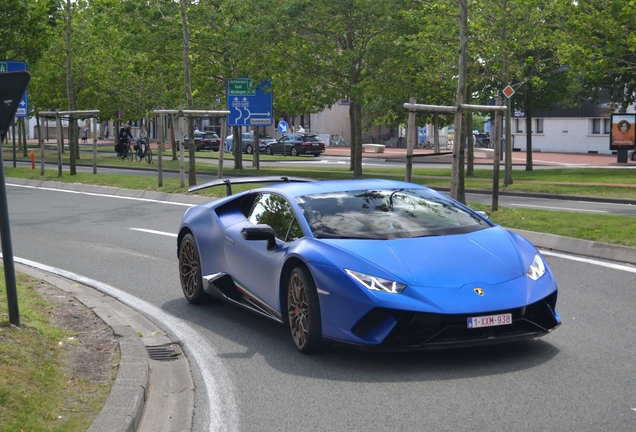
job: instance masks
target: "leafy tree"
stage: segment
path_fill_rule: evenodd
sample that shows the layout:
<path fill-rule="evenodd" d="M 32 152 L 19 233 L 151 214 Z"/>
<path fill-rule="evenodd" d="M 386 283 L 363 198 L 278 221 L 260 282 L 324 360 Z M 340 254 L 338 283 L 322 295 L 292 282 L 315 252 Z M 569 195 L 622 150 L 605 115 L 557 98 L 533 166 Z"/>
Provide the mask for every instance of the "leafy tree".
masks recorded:
<path fill-rule="evenodd" d="M 559 45 L 559 53 L 566 63 L 581 81 L 583 88 L 593 97 L 597 99 L 602 88 L 609 90 L 612 99 L 623 112 L 636 101 L 636 38 L 636 23 L 635 17 L 636 3 L 632 0 L 581 0 L 573 3 L 563 0 L 562 7 L 568 10 L 571 15 L 563 24 L 565 30 L 563 43 Z"/>

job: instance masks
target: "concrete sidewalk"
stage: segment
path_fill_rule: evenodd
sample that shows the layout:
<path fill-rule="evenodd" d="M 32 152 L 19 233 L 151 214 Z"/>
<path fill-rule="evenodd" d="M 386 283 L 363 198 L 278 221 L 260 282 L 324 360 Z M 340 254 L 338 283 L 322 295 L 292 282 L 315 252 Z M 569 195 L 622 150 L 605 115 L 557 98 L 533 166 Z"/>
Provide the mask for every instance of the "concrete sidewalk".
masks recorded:
<path fill-rule="evenodd" d="M 616 155 L 568 153 L 549 153 L 536 151 L 532 153 L 533 166 L 574 167 L 625 167 L 636 168 L 636 162 L 629 158 L 627 163 L 618 163 Z M 448 164 L 452 163 L 452 150 L 441 150 L 441 154 L 436 155 L 433 150 L 414 149 L 413 163 L 433 163 Z M 374 158 L 390 160 L 406 160 L 406 148 L 385 148 L 384 153 L 362 152 L 363 158 Z M 350 156 L 351 147 L 334 147 L 328 146 L 324 154 L 328 156 L 341 156 L 346 157 Z M 493 159 L 486 157 L 485 153 L 476 147 L 475 152 L 474 163 L 480 165 L 493 165 Z M 526 165 L 526 151 L 515 151 L 512 155 L 512 165 Z"/>
<path fill-rule="evenodd" d="M 73 295 L 79 301 L 94 311 L 118 335 L 121 357 L 117 378 L 105 405 L 89 431 L 94 432 L 134 432 L 189 431 L 192 427 L 192 418 L 194 410 L 194 385 L 188 359 L 183 353 L 181 343 L 156 326 L 145 316 L 93 287 L 67 278 L 62 271 L 58 274 L 16 262 L 17 270 L 48 282 Z M 587 257 L 636 265 L 636 248 L 610 245 L 546 234 L 514 230 L 527 238 L 539 248 Z M 108 194 L 174 202 L 197 204 L 208 202 L 210 198 L 193 195 L 181 195 L 98 186 L 11 178 L 6 182 L 34 186 L 72 190 L 89 193 Z"/>

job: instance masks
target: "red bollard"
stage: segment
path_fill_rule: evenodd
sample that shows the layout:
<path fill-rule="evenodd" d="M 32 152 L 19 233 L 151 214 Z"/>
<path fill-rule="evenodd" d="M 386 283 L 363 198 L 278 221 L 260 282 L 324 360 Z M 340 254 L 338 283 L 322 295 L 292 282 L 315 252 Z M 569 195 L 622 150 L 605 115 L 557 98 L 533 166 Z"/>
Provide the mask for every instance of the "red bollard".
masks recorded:
<path fill-rule="evenodd" d="M 34 151 L 31 151 L 30 154 L 32 169 L 35 169 L 35 155 Z"/>

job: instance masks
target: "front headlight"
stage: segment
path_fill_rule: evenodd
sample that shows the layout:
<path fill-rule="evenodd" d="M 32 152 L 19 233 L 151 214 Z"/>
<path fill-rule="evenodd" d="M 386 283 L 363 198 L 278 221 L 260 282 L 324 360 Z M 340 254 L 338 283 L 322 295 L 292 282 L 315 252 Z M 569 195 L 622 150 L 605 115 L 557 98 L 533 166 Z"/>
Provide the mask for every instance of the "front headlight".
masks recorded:
<path fill-rule="evenodd" d="M 397 282 L 351 270 L 345 269 L 346 272 L 354 279 L 360 283 L 366 288 L 370 290 L 392 293 L 401 293 L 408 285 Z"/>
<path fill-rule="evenodd" d="M 538 252 L 534 257 L 533 261 L 528 269 L 526 274 L 532 279 L 536 281 L 544 275 L 546 271 L 546 267 L 544 262 L 542 258 Z"/>

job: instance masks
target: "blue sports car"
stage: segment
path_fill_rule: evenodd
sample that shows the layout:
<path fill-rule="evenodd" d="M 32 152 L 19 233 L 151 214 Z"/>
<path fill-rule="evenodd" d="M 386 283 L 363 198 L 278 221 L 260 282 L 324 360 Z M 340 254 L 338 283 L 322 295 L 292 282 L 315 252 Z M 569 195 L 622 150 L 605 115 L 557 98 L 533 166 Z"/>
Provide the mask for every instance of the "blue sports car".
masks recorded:
<path fill-rule="evenodd" d="M 212 300 L 225 300 L 288 326 L 295 346 L 303 353 L 317 353 L 335 343 L 378 349 L 409 350 L 482 345 L 526 339 L 545 335 L 560 325 L 561 320 L 556 310 L 557 284 L 544 258 L 530 242 L 488 220 L 487 216 L 427 187 L 399 181 L 378 180 L 311 181 L 285 177 L 261 179 L 271 185 L 231 196 L 231 183 L 256 183 L 258 179 L 219 180 L 193 187 L 191 191 L 221 184 L 226 185 L 230 196 L 186 210 L 179 232 L 177 244 L 181 285 L 187 301 L 196 304 Z"/>

